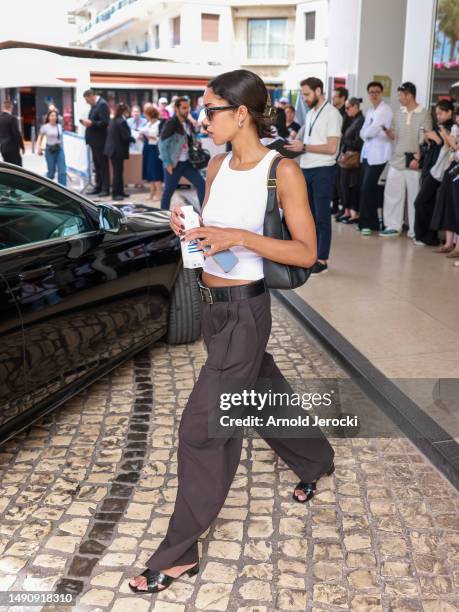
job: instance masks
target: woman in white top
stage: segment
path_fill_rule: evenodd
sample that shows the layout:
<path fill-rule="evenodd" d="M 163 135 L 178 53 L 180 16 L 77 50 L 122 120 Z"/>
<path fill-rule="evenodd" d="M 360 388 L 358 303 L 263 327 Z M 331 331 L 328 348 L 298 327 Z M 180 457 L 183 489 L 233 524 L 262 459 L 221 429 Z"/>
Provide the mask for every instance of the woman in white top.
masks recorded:
<path fill-rule="evenodd" d="M 66 186 L 67 179 L 66 175 L 67 173 L 65 157 L 63 147 L 63 138 L 62 140 L 63 129 L 59 122 L 58 112 L 55 110 L 50 110 L 47 114 L 45 122 L 40 129 L 37 141 L 38 155 L 45 155 L 47 166 L 47 177 L 53 180 L 57 171 L 58 182 L 62 185 Z M 43 139 L 46 138 L 46 147 L 43 149 Z"/>
<path fill-rule="evenodd" d="M 202 215 L 203 227 L 185 232 L 187 239 L 199 239 L 200 248 L 207 248 L 200 285 L 202 300 L 202 329 L 208 355 L 181 417 L 178 445 L 178 485 L 176 502 L 166 536 L 147 563 L 147 570 L 130 581 L 129 586 L 135 592 L 157 592 L 166 588 L 183 573 L 193 575 L 199 572 L 197 539 L 214 521 L 224 503 L 239 463 L 242 445 L 242 433 L 232 435 L 220 430 L 217 436 L 209 435 L 210 424 L 219 421 L 222 395 L 213 396 L 221 385 L 244 381 L 243 390 L 253 389 L 258 379 L 269 379 L 269 390 L 287 393 L 292 390 L 266 350 L 271 328 L 270 294 L 264 282 L 263 258 L 286 264 L 309 267 L 316 261 L 316 234 L 303 176 L 297 164 L 290 159 L 281 159 L 277 171 L 278 200 L 292 236 L 291 242 L 262 236 L 267 196 L 267 177 L 270 166 L 277 153 L 259 143 L 266 131 L 265 111 L 268 98 L 266 87 L 260 77 L 246 70 L 236 70 L 219 76 L 210 81 L 204 95 L 209 134 L 217 145 L 231 142 L 232 152 L 215 156 L 209 163 Z M 312 438 L 271 438 L 256 430 L 301 480 L 294 493 L 295 501 L 304 502 L 313 497 L 316 479 L 333 471 L 334 451 L 320 430 L 315 430 Z M 226 274 L 213 256 L 229 248 L 239 260 Z M 180 207 L 172 211 L 171 226 L 176 234 L 184 236 Z M 234 416 L 235 401 L 229 414 Z"/>
<path fill-rule="evenodd" d="M 150 200 L 160 200 L 162 193 L 162 186 L 164 178 L 163 169 L 163 165 L 159 157 L 158 148 L 160 119 L 159 118 L 159 112 L 153 105 L 149 105 L 144 108 L 144 112 L 148 120 L 146 126 L 140 128 L 140 132 L 144 137 L 145 141 L 143 151 L 143 180 L 150 182 Z"/>

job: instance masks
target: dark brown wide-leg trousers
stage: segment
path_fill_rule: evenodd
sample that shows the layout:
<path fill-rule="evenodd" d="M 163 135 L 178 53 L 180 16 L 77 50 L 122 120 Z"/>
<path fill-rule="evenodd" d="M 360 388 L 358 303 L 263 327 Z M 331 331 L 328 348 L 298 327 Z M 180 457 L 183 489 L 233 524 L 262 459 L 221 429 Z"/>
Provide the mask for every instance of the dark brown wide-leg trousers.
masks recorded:
<path fill-rule="evenodd" d="M 205 532 L 218 515 L 225 501 L 240 460 L 242 445 L 242 436 L 230 437 L 208 437 L 208 409 L 218 411 L 218 404 L 209 401 L 209 389 L 218 387 L 221 381 L 240 379 L 244 381 L 245 388 L 254 387 L 258 378 L 268 378 L 275 381 L 276 390 L 280 388 L 293 392 L 266 349 L 271 330 L 270 293 L 266 292 L 255 297 L 231 302 L 202 303 L 202 322 L 203 338 L 208 352 L 208 356 L 183 412 L 179 428 L 178 461 L 178 488 L 174 511 L 171 517 L 166 536 L 146 565 L 152 570 L 163 570 L 173 566 L 191 564 L 199 561 L 197 541 L 200 535 Z M 317 428 L 317 436 L 305 438 L 265 438 L 266 442 L 303 481 L 310 482 L 322 476 L 331 466 L 335 452 L 321 431 Z"/>

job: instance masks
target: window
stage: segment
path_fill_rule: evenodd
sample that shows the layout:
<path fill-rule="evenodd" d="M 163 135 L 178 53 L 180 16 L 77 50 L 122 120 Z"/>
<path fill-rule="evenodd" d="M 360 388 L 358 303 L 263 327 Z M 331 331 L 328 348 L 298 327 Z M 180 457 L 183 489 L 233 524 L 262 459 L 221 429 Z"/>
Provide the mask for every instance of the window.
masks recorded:
<path fill-rule="evenodd" d="M 248 19 L 248 59 L 288 59 L 287 29 L 287 19 Z"/>
<path fill-rule="evenodd" d="M 209 42 L 218 42 L 219 38 L 219 15 L 213 14 L 207 14 L 203 13 L 201 16 L 201 37 L 202 41 Z"/>
<path fill-rule="evenodd" d="M 172 19 L 172 46 L 179 46 L 180 44 L 180 36 L 181 20 L 180 16 L 179 16 Z"/>
<path fill-rule="evenodd" d="M 66 194 L 52 188 L 48 186 L 20 176 L 5 173 L 0 175 L 0 250 L 52 239 L 56 239 L 89 232 L 95 229 L 80 205 Z"/>
<path fill-rule="evenodd" d="M 154 28 L 154 47 L 155 49 L 159 49 L 160 47 L 160 36 L 159 25 L 155 25 Z"/>
<path fill-rule="evenodd" d="M 305 40 L 315 40 L 316 15 L 315 11 L 305 13 Z"/>

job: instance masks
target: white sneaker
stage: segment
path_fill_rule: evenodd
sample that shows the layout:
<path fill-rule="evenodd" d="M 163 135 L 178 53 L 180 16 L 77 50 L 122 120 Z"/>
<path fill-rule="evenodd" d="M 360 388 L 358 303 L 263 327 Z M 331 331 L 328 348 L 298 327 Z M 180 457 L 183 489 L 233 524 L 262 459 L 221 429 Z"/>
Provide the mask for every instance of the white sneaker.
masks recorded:
<path fill-rule="evenodd" d="M 414 245 L 419 246 L 428 246 L 427 244 L 421 241 L 417 240 L 414 238 L 413 237 L 412 241 Z"/>

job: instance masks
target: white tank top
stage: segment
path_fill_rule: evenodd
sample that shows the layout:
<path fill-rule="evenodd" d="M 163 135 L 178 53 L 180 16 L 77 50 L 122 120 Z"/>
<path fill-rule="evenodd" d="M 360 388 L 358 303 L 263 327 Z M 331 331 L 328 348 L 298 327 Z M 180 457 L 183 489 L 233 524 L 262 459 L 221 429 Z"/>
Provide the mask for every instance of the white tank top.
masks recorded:
<path fill-rule="evenodd" d="M 262 235 L 268 194 L 267 183 L 268 173 L 271 162 L 278 153 L 271 149 L 253 169 L 242 171 L 230 169 L 229 163 L 232 156 L 231 151 L 224 159 L 212 183 L 208 200 L 203 209 L 202 218 L 205 226 L 228 227 L 242 229 Z M 239 259 L 238 263 L 226 274 L 211 256 L 205 259 L 203 270 L 208 273 L 222 278 L 256 280 L 263 278 L 263 258 L 253 251 L 241 246 L 235 246 L 230 249 Z"/>

